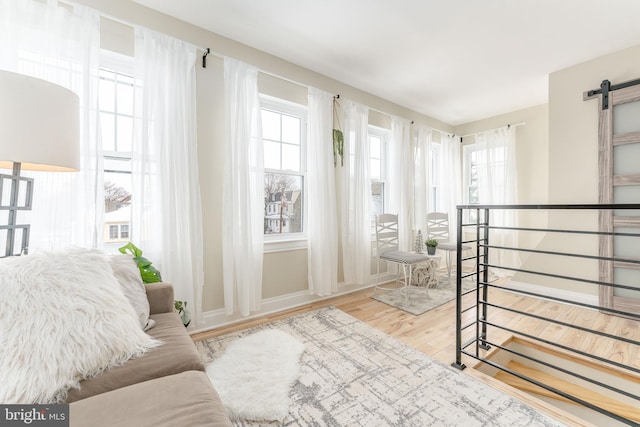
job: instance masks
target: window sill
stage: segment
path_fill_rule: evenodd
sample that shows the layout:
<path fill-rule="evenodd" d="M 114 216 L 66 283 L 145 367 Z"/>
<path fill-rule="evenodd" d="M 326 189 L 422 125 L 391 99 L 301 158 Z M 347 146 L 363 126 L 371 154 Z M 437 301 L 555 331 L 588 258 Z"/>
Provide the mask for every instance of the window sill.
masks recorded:
<path fill-rule="evenodd" d="M 297 238 L 270 240 L 265 239 L 264 244 L 264 248 L 263 252 L 266 253 L 282 252 L 300 250 L 307 249 L 307 241 L 306 237 L 297 237 Z"/>

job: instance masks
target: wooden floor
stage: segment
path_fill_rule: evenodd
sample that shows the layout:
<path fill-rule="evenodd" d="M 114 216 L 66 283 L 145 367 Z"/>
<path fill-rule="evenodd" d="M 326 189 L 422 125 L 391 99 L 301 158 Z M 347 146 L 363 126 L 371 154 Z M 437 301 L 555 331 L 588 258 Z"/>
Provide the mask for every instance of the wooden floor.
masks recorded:
<path fill-rule="evenodd" d="M 195 341 L 214 337 L 328 306 L 334 306 L 353 316 L 446 364 L 455 362 L 455 300 L 417 316 L 415 316 L 372 299 L 373 289 L 367 289 L 233 325 L 193 335 Z M 488 315 L 490 321 L 527 334 L 568 345 L 579 350 L 640 368 L 640 349 L 636 346 L 596 336 L 585 332 L 520 315 L 504 310 L 490 308 Z M 595 329 L 600 331 L 617 334 L 640 341 L 640 321 L 611 316 L 592 310 L 555 303 L 492 289 L 489 292 L 489 301 L 496 304 Z M 491 384 L 495 387 L 514 395 L 572 425 L 590 425 L 526 394 L 505 385 L 471 368 L 466 368 L 464 372 Z M 505 342 L 512 334 L 490 327 L 488 333 L 489 340 L 498 344 Z M 475 310 L 469 310 L 463 316 L 463 325 L 475 319 Z M 463 298 L 463 308 L 472 305 L 475 299 L 475 292 Z M 463 363 L 472 368 L 476 363 L 475 359 L 463 355 Z M 469 327 L 463 335 L 463 342 L 471 338 L 474 331 Z"/>

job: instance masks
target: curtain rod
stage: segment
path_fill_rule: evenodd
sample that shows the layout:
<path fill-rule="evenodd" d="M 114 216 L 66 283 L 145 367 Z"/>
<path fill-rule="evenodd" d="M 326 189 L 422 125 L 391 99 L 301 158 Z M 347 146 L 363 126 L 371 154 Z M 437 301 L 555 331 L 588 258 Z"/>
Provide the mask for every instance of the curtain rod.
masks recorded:
<path fill-rule="evenodd" d="M 461 139 L 476 135 L 483 132 L 488 132 L 500 129 L 503 127 L 499 127 L 497 128 L 490 129 L 483 131 L 481 131 L 460 136 Z M 508 127 L 508 128 L 512 126 L 515 127 L 521 126 L 526 124 L 526 122 L 519 122 L 521 123 L 511 124 L 507 124 L 506 127 Z"/>
<path fill-rule="evenodd" d="M 431 131 L 435 131 L 440 133 L 443 134 L 449 134 L 450 136 L 454 136 L 456 135 L 448 131 L 444 131 L 433 127 L 429 125 L 424 125 L 430 127 Z M 367 106 L 367 108 L 381 114 L 386 115 L 390 117 L 394 116 L 393 114 L 383 111 Z M 335 96 L 334 94 L 334 99 L 340 99 L 341 95 L 340 94 L 336 94 Z M 415 125 L 417 123 L 413 120 L 409 120 L 411 125 Z"/>
<path fill-rule="evenodd" d="M 206 48 L 195 45 L 203 54 L 202 59 L 202 67 L 206 69 L 206 64 L 207 56 L 210 55 L 223 59 L 227 57 L 232 58 L 232 57 L 213 51 L 209 48 Z M 259 67 L 256 67 L 259 72 L 306 88 L 308 85 L 265 70 Z M 99 12 L 100 16 L 133 28 L 138 25 L 106 13 L 102 11 L 94 9 Z M 383 114 L 391 116 L 389 113 L 369 107 L 368 108 Z M 431 127 L 431 129 L 444 134 L 451 132 L 447 132 Z M 67 2 L 66 0 L 62 0 L 59 2 L 70 4 L 76 4 L 78 3 Z M 339 99 L 341 95 L 337 94 L 335 97 Z M 82 5 L 88 7 L 88 6 Z"/>

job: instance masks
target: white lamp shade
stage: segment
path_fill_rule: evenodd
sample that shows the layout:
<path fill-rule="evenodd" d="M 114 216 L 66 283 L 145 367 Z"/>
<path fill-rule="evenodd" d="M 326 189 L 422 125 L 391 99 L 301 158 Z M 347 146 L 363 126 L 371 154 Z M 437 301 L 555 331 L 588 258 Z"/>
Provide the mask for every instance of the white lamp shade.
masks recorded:
<path fill-rule="evenodd" d="M 79 99 L 75 93 L 61 86 L 33 77 L 0 70 L 0 168 L 11 169 L 13 162 L 20 162 L 22 170 L 61 171 L 75 171 L 80 168 L 79 149 Z"/>

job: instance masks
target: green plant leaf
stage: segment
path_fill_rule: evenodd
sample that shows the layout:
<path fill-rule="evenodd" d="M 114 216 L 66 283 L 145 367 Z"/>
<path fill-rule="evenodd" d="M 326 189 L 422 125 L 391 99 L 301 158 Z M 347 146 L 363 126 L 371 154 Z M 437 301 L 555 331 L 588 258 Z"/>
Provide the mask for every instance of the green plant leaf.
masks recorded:
<path fill-rule="evenodd" d="M 151 266 L 146 267 L 140 267 L 141 276 L 144 283 L 154 283 L 162 281 L 160 273 L 158 270 Z"/>
<path fill-rule="evenodd" d="M 162 281 L 160 272 L 156 268 L 152 266 L 152 262 L 146 258 L 142 257 L 143 251 L 130 242 L 129 243 L 120 248 L 119 251 L 123 254 L 129 253 L 133 255 L 133 259 L 136 263 L 140 271 L 141 277 L 144 283 L 154 283 Z"/>
<path fill-rule="evenodd" d="M 333 129 L 333 140 L 334 162 L 334 167 L 337 166 L 337 160 L 339 156 L 341 162 L 341 166 L 343 166 L 344 137 L 342 131 L 338 129 Z"/>
<path fill-rule="evenodd" d="M 139 267 L 146 267 L 151 265 L 153 263 L 146 258 L 141 256 L 136 256 L 133 258 L 136 263 L 137 263 Z"/>
<path fill-rule="evenodd" d="M 143 252 L 132 243 L 128 242 L 127 244 L 119 248 L 119 250 L 122 254 L 126 254 L 128 252 L 135 257 L 141 256 Z"/>

